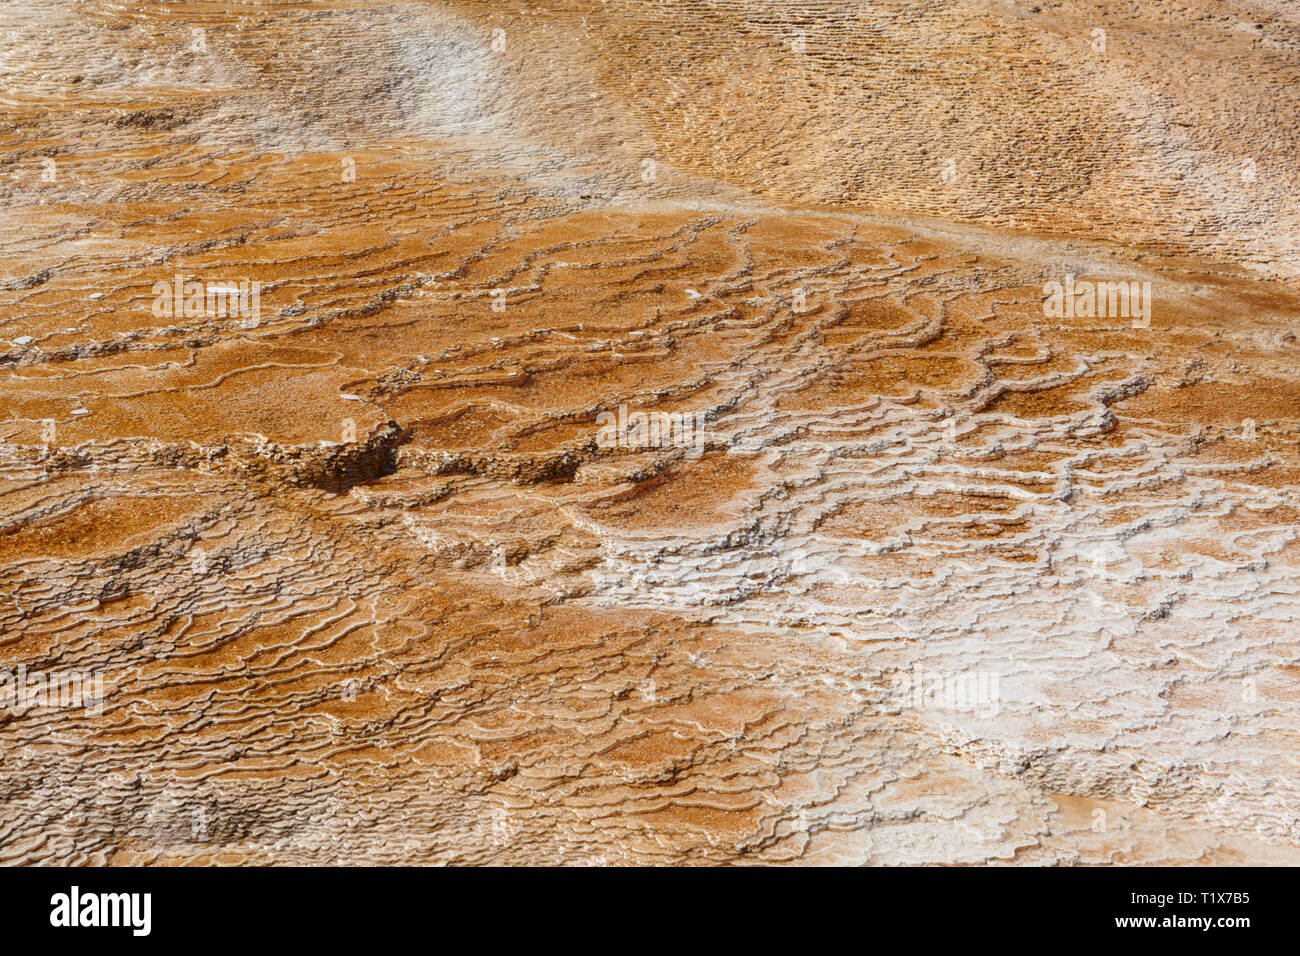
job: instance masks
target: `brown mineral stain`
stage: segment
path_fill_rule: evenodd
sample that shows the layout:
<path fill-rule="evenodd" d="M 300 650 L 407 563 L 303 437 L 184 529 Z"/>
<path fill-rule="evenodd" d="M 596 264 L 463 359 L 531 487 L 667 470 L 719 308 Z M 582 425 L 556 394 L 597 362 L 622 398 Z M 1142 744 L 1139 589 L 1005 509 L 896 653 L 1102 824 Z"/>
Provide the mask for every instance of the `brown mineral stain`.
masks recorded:
<path fill-rule="evenodd" d="M 106 697 L 98 707 L 12 709 L 0 721 L 7 780 L 0 862 L 20 864 L 1167 864 L 1296 863 L 1295 722 L 1300 424 L 1296 370 L 1297 107 L 1296 18 L 1276 2 L 946 4 L 556 3 L 520 10 L 485 1 L 151 6 L 10 0 L 2 15 L 8 53 L 41 69 L 8 73 L 0 152 L 0 672 L 102 674 Z M 1045 285 L 1066 279 L 1151 283 L 1151 317 L 1045 313 Z M 157 314 L 156 283 L 259 283 L 258 315 Z M 601 441 L 598 415 L 618 411 L 699 418 L 691 440 Z M 1106 23 L 1108 54 L 1090 47 L 1093 24 Z"/>

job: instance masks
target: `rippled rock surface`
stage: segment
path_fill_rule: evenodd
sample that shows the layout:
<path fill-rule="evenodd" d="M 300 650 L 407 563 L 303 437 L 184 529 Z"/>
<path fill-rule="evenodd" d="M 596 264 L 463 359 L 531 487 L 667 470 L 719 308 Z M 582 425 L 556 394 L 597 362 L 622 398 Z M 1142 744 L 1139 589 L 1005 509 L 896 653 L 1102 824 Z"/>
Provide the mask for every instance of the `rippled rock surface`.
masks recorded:
<path fill-rule="evenodd" d="M 156 4 L 8 0 L 0 14 L 0 863 L 1037 864 L 1300 863 L 1300 378 L 1297 374 L 1300 18 L 1287 2 L 1017 3 L 575 2 L 506 10 L 490 2 Z"/>

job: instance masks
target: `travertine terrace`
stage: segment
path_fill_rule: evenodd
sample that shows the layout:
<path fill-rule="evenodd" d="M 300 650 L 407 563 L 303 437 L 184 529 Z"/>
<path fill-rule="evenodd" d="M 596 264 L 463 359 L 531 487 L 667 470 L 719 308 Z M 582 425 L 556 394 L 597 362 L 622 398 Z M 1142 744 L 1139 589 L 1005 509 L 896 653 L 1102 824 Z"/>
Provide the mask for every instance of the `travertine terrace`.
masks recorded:
<path fill-rule="evenodd" d="M 555 0 L 539 7 L 488 2 L 142 2 L 3 0 L 0 25 L 0 692 L 0 863 L 1041 864 L 1300 863 L 1300 350 L 1300 11 L 1282 0 L 856 2 Z M 1046 308 L 1047 287 L 1069 281 L 1149 289 L 1147 311 Z M 623 426 L 660 413 L 703 424 L 689 442 Z M 33 697 L 31 681 L 81 674 L 80 701 Z M 239 309 L 212 308 L 210 290 L 244 283 Z"/>

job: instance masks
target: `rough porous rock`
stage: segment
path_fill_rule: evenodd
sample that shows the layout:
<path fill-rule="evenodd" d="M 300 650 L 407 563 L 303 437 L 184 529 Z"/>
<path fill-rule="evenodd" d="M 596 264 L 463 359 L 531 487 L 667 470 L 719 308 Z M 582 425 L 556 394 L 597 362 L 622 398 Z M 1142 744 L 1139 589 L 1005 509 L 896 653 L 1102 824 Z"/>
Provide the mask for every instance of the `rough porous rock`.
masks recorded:
<path fill-rule="evenodd" d="M 1300 10 L 1284 0 L 844 2 L 554 0 L 541 9 L 488 2 L 137 3 L 7 0 L 0 12 L 0 694 L 0 863 L 1037 864 L 1300 863 L 1300 168 Z M 1136 282 L 1150 310 L 1057 309 L 1051 283 Z M 259 285 L 256 309 L 175 308 L 175 282 Z"/>

